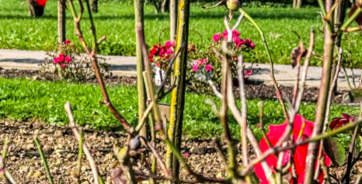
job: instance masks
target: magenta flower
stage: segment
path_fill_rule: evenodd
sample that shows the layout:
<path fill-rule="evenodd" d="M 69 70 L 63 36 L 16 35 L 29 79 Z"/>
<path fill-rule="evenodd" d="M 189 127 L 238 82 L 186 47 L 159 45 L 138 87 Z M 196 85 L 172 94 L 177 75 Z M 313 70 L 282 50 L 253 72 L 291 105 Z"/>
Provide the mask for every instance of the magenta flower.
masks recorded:
<path fill-rule="evenodd" d="M 67 40 L 64 41 L 65 44 L 67 44 L 71 43 L 71 41 L 67 39 Z"/>
<path fill-rule="evenodd" d="M 233 37 L 233 40 L 237 48 L 238 47 L 239 47 L 245 43 L 246 41 L 241 39 L 238 37 Z"/>
<path fill-rule="evenodd" d="M 255 45 L 252 41 L 250 44 L 250 47 L 253 49 L 255 49 Z"/>
<path fill-rule="evenodd" d="M 169 40 L 167 42 L 166 40 L 165 47 L 168 48 L 176 46 L 175 45 L 175 43 L 173 41 Z"/>
<path fill-rule="evenodd" d="M 194 63 L 192 70 L 195 72 L 197 71 L 199 66 L 198 63 Z"/>
<path fill-rule="evenodd" d="M 247 38 L 246 41 L 246 45 L 253 49 L 255 48 L 255 44 L 252 42 L 250 38 Z"/>
<path fill-rule="evenodd" d="M 185 157 L 189 157 L 191 155 L 188 153 L 183 153 L 182 155 Z"/>
<path fill-rule="evenodd" d="M 208 59 L 206 58 L 202 59 L 199 59 L 199 63 L 202 64 L 202 65 L 207 63 L 208 61 Z"/>
<path fill-rule="evenodd" d="M 214 42 L 216 42 L 220 40 L 221 36 L 221 34 L 219 33 L 215 33 L 217 34 L 214 34 L 212 38 Z"/>
<path fill-rule="evenodd" d="M 209 64 L 205 66 L 205 70 L 209 72 L 212 71 L 213 67 L 213 66 Z"/>
<path fill-rule="evenodd" d="M 253 71 L 251 70 L 244 70 L 244 75 L 247 76 L 252 75 Z"/>
<path fill-rule="evenodd" d="M 66 66 L 65 62 L 64 64 L 63 62 L 61 65 L 62 68 L 65 68 Z"/>
<path fill-rule="evenodd" d="M 59 62 L 63 62 L 65 59 L 65 58 L 64 54 L 60 53 L 62 54 L 59 54 L 58 60 Z"/>
<path fill-rule="evenodd" d="M 57 57 L 53 59 L 53 63 L 56 64 L 60 63 L 59 62 L 59 57 L 58 59 Z"/>
<path fill-rule="evenodd" d="M 70 56 L 66 56 L 65 59 L 66 62 L 69 63 L 73 60 L 72 59 Z"/>
<path fill-rule="evenodd" d="M 240 32 L 237 31 L 233 29 L 232 32 L 232 38 L 237 37 L 240 35 Z M 223 37 L 226 41 L 228 38 L 228 33 L 226 29 L 223 33 Z"/>
<path fill-rule="evenodd" d="M 171 50 L 173 49 L 167 49 L 166 51 L 166 55 L 171 55 L 173 51 Z"/>

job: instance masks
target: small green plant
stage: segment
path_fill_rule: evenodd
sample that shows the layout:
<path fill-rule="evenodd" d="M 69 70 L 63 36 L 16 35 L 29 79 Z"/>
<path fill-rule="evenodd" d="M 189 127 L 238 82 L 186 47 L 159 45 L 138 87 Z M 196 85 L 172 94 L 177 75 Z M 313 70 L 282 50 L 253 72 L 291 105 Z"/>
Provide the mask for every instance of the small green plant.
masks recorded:
<path fill-rule="evenodd" d="M 45 59 L 44 63 L 41 64 L 41 73 L 50 72 L 54 73 L 58 75 L 59 79 L 63 80 L 72 81 L 81 81 L 89 79 L 95 78 L 95 76 L 89 59 L 87 56 L 83 55 L 79 51 L 70 40 L 66 40 L 65 42 L 57 46 L 57 49 L 52 52 L 47 52 L 48 58 Z M 109 71 L 109 67 L 110 65 L 105 62 L 106 59 L 102 57 L 98 57 L 99 65 L 102 76 L 107 76 L 112 74 Z"/>

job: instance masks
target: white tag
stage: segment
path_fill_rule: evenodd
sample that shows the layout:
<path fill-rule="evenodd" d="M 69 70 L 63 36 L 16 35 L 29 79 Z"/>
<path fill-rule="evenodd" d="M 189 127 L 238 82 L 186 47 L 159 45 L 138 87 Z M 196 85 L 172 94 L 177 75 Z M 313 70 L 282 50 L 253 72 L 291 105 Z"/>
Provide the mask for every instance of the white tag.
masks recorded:
<path fill-rule="evenodd" d="M 165 73 L 163 70 L 158 67 L 155 67 L 156 71 L 155 72 L 155 85 L 157 86 L 161 86 Z"/>

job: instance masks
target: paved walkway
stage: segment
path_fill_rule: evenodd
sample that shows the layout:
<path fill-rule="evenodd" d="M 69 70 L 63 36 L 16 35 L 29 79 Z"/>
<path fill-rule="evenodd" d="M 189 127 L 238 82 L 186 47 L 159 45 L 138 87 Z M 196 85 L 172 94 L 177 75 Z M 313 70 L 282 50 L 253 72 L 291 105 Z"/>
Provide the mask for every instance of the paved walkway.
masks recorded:
<path fill-rule="evenodd" d="M 34 70 L 39 68 L 38 64 L 40 63 L 47 57 L 44 51 L 32 51 L 12 50 L 0 49 L 0 66 L 6 69 L 27 69 Z M 107 61 L 111 66 L 112 73 L 115 75 L 136 75 L 136 61 L 135 57 L 117 56 L 105 56 L 107 59 Z M 296 74 L 296 69 L 294 69 L 289 65 L 275 65 L 275 77 L 279 84 L 287 86 L 293 86 Z M 254 64 L 253 69 L 253 74 L 248 78 L 251 80 L 258 81 L 262 81 L 267 84 L 272 84 L 269 75 L 270 70 L 268 64 Z M 320 87 L 320 80 L 322 71 L 322 67 L 309 67 L 307 81 L 307 85 L 310 87 Z M 338 79 L 338 89 L 348 89 L 348 85 L 343 73 L 341 72 Z M 362 73 L 362 70 L 354 70 L 355 76 L 359 77 Z M 347 70 L 348 76 L 352 79 L 351 70 Z M 245 65 L 250 66 L 250 63 Z"/>

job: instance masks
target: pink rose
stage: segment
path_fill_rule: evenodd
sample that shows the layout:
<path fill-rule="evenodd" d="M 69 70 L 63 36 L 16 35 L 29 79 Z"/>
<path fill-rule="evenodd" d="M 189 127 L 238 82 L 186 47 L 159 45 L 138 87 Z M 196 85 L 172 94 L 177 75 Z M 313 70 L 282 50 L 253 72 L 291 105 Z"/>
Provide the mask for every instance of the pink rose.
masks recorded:
<path fill-rule="evenodd" d="M 238 37 L 233 37 L 233 40 L 237 48 L 238 47 L 239 47 L 245 43 L 246 41 L 241 39 Z"/>
<path fill-rule="evenodd" d="M 183 153 L 182 155 L 185 157 L 189 157 L 191 155 L 188 153 Z"/>
<path fill-rule="evenodd" d="M 59 57 L 58 59 L 57 57 L 53 59 L 53 63 L 55 64 L 59 63 Z"/>
<path fill-rule="evenodd" d="M 173 51 L 171 50 L 173 49 L 167 49 L 166 51 L 166 55 L 171 55 Z"/>
<path fill-rule="evenodd" d="M 64 41 L 65 44 L 67 44 L 71 43 L 71 41 L 67 39 L 67 40 Z"/>
<path fill-rule="evenodd" d="M 70 56 L 66 56 L 65 59 L 66 62 L 69 63 L 73 60 L 72 59 Z"/>
<path fill-rule="evenodd" d="M 175 43 L 173 41 L 169 40 L 167 42 L 166 40 L 165 47 L 168 48 L 176 46 L 175 45 Z"/>
<path fill-rule="evenodd" d="M 244 70 L 244 75 L 247 76 L 252 75 L 253 71 L 252 73 L 252 70 Z"/>
<path fill-rule="evenodd" d="M 202 64 L 202 65 L 207 63 L 208 61 L 208 59 L 206 58 L 199 60 L 199 63 Z"/>
<path fill-rule="evenodd" d="M 64 64 L 63 62 L 61 65 L 62 68 L 65 68 L 66 66 L 65 62 Z"/>
<path fill-rule="evenodd" d="M 255 44 L 252 42 L 250 38 L 247 38 L 246 41 L 246 45 L 253 49 L 255 48 Z"/>
<path fill-rule="evenodd" d="M 216 42 L 220 40 L 221 36 L 221 34 L 219 33 L 215 33 L 217 34 L 214 34 L 212 38 L 214 42 Z"/>
<path fill-rule="evenodd" d="M 59 62 L 63 62 L 65 59 L 65 58 L 64 54 L 60 53 L 62 54 L 59 54 L 58 60 Z"/>
<path fill-rule="evenodd" d="M 197 71 L 199 66 L 198 63 L 194 63 L 192 70 L 195 72 Z"/>
<path fill-rule="evenodd" d="M 232 38 L 237 37 L 240 35 L 240 32 L 237 31 L 233 29 L 232 32 Z M 228 33 L 226 29 L 223 33 L 223 37 L 226 41 L 228 38 Z"/>
<path fill-rule="evenodd" d="M 205 66 L 205 70 L 209 72 L 212 71 L 213 67 L 213 66 L 209 64 Z"/>

